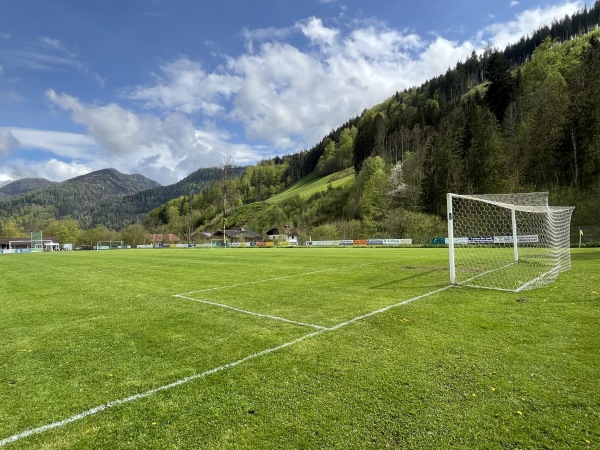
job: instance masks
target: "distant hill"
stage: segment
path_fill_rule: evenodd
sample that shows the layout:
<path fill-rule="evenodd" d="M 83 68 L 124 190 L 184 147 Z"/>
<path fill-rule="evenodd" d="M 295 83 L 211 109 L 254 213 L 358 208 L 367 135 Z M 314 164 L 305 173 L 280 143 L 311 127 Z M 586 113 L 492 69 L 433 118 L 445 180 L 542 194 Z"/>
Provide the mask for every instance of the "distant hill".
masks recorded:
<path fill-rule="evenodd" d="M 120 229 L 128 224 L 142 222 L 150 211 L 173 199 L 183 196 L 189 196 L 200 193 L 222 177 L 222 169 L 217 167 L 212 168 L 202 168 L 197 170 L 178 182 L 172 185 L 156 187 L 125 196 L 116 201 L 112 199 L 103 202 L 93 212 L 90 223 L 85 225 L 92 226 L 102 224 L 112 229 Z M 230 172 L 231 177 L 241 176 L 245 167 L 233 167 Z"/>
<path fill-rule="evenodd" d="M 20 194 L 11 196 L 0 200 L 0 217 L 25 216 L 31 221 L 41 221 L 51 218 L 61 218 L 70 217 L 85 223 L 91 223 L 94 212 L 102 203 L 119 204 L 121 198 L 142 191 L 159 187 L 160 184 L 141 175 L 125 175 L 114 169 L 103 169 L 59 183 L 46 182 L 51 184 L 43 187 L 38 182 L 38 187 L 34 190 L 29 189 Z M 14 182 L 2 189 L 9 187 L 18 182 Z"/>
<path fill-rule="evenodd" d="M 93 191 L 97 189 L 107 191 L 107 195 L 124 196 L 133 194 L 140 191 L 155 188 L 160 186 L 160 184 L 140 174 L 126 175 L 114 169 L 104 169 L 93 172 L 67 180 L 61 184 L 67 186 L 75 186 L 85 188 Z"/>
<path fill-rule="evenodd" d="M 0 188 L 4 195 L 0 197 L 0 218 L 18 218 L 27 223 L 39 223 L 49 219 L 73 218 L 78 221 L 81 228 L 91 228 L 101 224 L 110 229 L 118 230 L 132 223 L 143 222 L 148 212 L 174 198 L 198 194 L 221 177 L 222 172 L 220 168 L 204 168 L 196 171 L 177 183 L 165 187 L 141 175 L 125 175 L 114 169 L 104 169 L 58 183 L 36 179 L 37 184 L 32 181 L 20 180 Z M 229 172 L 233 178 L 242 174 L 244 167 L 235 167 Z"/>
<path fill-rule="evenodd" d="M 10 180 L 0 181 L 0 187 L 2 187 L 11 183 L 15 181 L 14 179 L 8 179 Z"/>
<path fill-rule="evenodd" d="M 9 182 L 0 186 L 0 200 L 30 192 L 39 189 L 51 186 L 57 183 L 43 178 L 25 178 L 18 180 Z"/>

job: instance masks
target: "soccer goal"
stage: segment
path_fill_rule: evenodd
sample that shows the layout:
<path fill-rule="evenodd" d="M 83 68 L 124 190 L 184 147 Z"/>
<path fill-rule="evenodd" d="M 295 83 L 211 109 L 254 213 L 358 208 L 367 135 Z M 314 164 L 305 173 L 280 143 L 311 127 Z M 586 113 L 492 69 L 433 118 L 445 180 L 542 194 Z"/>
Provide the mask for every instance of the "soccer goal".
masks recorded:
<path fill-rule="evenodd" d="M 98 241 L 96 246 L 95 249 L 98 250 L 104 250 L 117 249 L 124 248 L 123 245 L 123 241 L 111 240 L 107 241 Z"/>
<path fill-rule="evenodd" d="M 224 239 L 212 239 L 211 242 L 211 248 L 227 248 L 229 245 L 228 241 Z"/>
<path fill-rule="evenodd" d="M 570 270 L 570 224 L 573 207 L 548 206 L 548 193 L 522 193 L 508 194 L 462 195 L 448 193 L 447 198 L 448 220 L 448 240 L 451 284 L 513 291 L 517 292 L 545 286 L 553 282 L 561 271 Z"/>

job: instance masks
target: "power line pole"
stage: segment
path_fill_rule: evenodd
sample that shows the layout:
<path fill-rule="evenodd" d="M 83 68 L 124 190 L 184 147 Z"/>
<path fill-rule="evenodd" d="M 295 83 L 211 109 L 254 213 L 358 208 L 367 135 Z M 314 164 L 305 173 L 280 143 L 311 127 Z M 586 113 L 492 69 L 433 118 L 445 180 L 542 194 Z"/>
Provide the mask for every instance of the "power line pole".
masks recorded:
<path fill-rule="evenodd" d="M 226 212 L 227 190 L 227 176 L 228 172 L 233 166 L 233 158 L 229 155 L 224 157 L 222 169 L 223 171 L 223 183 L 222 187 L 223 207 L 223 235 L 224 245 L 226 248 Z"/>

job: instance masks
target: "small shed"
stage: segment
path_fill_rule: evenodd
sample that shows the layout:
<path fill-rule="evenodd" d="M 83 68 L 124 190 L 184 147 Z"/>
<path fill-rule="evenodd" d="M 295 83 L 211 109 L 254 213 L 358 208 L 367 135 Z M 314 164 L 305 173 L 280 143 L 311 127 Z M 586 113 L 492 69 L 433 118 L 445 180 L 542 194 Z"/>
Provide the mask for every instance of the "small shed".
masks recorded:
<path fill-rule="evenodd" d="M 244 228 L 235 229 L 225 230 L 225 234 L 222 230 L 218 230 L 214 232 L 212 237 L 216 239 L 223 239 L 224 234 L 226 239 L 228 239 L 232 242 L 256 242 L 261 240 L 261 235 L 251 230 L 248 230 Z"/>
<path fill-rule="evenodd" d="M 158 246 L 166 245 L 171 244 L 177 244 L 181 242 L 181 239 L 177 236 L 171 233 L 167 234 L 152 234 L 152 237 L 153 245 Z"/>
<path fill-rule="evenodd" d="M 60 249 L 60 244 L 52 241 L 48 241 L 44 240 L 43 243 L 43 250 L 46 251 L 59 251 Z"/>
<path fill-rule="evenodd" d="M 283 241 L 291 243 L 298 243 L 298 228 L 287 225 L 286 226 L 273 228 L 266 233 L 269 240 L 276 241 Z"/>

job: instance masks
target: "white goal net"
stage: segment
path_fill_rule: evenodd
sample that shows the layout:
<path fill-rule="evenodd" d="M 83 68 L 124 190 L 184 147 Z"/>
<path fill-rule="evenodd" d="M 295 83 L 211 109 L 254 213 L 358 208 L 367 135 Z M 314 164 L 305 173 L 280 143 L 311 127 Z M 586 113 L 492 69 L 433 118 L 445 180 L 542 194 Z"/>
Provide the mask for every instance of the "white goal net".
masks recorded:
<path fill-rule="evenodd" d="M 450 283 L 475 287 L 515 291 L 543 287 L 553 282 L 561 271 L 570 270 L 570 224 L 573 207 L 557 207 L 548 205 L 548 193 L 517 193 L 509 194 L 465 195 L 447 194 L 448 214 L 448 240 L 450 264 Z"/>
<path fill-rule="evenodd" d="M 98 241 L 96 246 L 93 248 L 96 250 L 102 250 L 119 249 L 124 248 L 123 243 L 123 241 L 110 240 L 108 241 Z"/>

